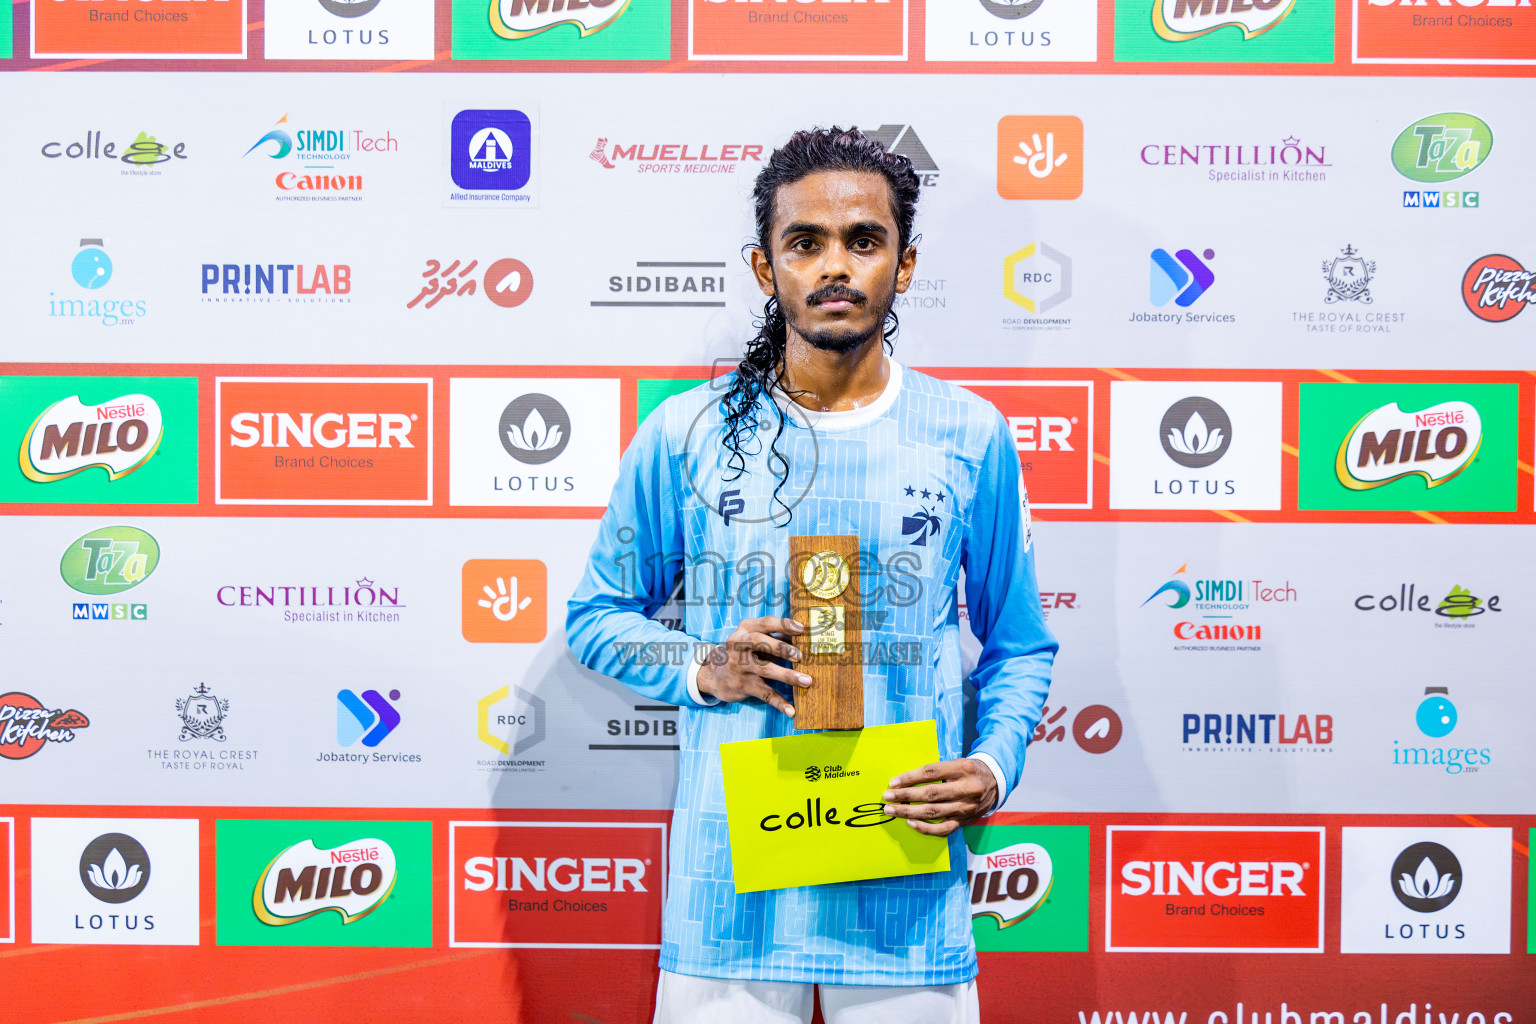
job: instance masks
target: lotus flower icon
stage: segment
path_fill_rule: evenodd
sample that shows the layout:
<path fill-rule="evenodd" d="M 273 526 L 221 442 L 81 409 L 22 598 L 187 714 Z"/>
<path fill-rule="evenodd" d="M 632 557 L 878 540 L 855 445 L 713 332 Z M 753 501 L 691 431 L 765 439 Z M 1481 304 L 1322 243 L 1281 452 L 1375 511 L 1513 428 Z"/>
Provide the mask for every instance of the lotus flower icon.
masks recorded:
<path fill-rule="evenodd" d="M 1220 428 L 1210 429 L 1199 413 L 1194 412 L 1181 430 L 1170 431 L 1168 437 L 1168 445 L 1184 455 L 1202 456 L 1210 454 L 1220 448 L 1224 439 Z"/>
<path fill-rule="evenodd" d="M 138 897 L 147 885 L 151 871 L 150 859 L 143 845 L 132 836 L 121 833 L 108 833 L 95 838 L 85 848 L 79 860 L 79 877 L 86 890 L 99 901 L 112 904 L 125 903 Z"/>
<path fill-rule="evenodd" d="M 1410 877 L 1406 872 L 1399 875 L 1398 886 L 1403 893 L 1411 898 L 1423 900 L 1439 900 L 1449 895 L 1456 883 L 1454 876 L 1450 871 L 1441 875 L 1427 855 L 1420 863 L 1414 875 Z"/>
<path fill-rule="evenodd" d="M 142 872 L 137 865 L 129 866 L 119 850 L 115 846 L 108 854 L 102 864 L 92 864 L 88 866 L 88 874 L 91 882 L 99 888 L 113 890 L 126 890 L 137 886 L 142 878 Z"/>
<path fill-rule="evenodd" d="M 564 435 L 559 426 L 549 427 L 535 407 L 528 414 L 521 424 L 512 424 L 507 427 L 507 440 L 511 446 L 526 452 L 544 452 L 558 448 Z"/>
<path fill-rule="evenodd" d="M 1159 430 L 1159 439 L 1165 453 L 1175 463 L 1186 468 L 1197 469 L 1212 465 L 1224 456 L 1232 438 L 1232 424 L 1229 414 L 1215 401 L 1199 396 L 1191 396 L 1173 404 L 1163 415 Z"/>
<path fill-rule="evenodd" d="M 1444 845 L 1430 840 L 1412 844 L 1398 854 L 1391 867 L 1392 892 L 1400 903 L 1416 913 L 1430 914 L 1443 910 L 1456 900 L 1464 873 L 1456 855 Z"/>
<path fill-rule="evenodd" d="M 502 411 L 498 424 L 500 444 L 518 462 L 531 465 L 540 465 L 554 460 L 565 450 L 571 438 L 571 419 L 564 406 L 546 394 L 529 393 L 514 400 Z"/>

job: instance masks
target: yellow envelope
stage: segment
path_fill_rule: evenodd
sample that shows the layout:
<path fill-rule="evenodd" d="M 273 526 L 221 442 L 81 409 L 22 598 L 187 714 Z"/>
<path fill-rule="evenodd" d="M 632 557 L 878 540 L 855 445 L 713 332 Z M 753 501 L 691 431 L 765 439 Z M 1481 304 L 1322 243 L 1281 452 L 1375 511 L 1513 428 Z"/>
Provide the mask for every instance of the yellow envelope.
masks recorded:
<path fill-rule="evenodd" d="M 881 796 L 894 776 L 939 761 L 935 721 L 929 721 L 720 744 L 736 893 L 800 886 L 949 871 L 948 838 L 921 835 L 902 819 L 884 814 Z"/>

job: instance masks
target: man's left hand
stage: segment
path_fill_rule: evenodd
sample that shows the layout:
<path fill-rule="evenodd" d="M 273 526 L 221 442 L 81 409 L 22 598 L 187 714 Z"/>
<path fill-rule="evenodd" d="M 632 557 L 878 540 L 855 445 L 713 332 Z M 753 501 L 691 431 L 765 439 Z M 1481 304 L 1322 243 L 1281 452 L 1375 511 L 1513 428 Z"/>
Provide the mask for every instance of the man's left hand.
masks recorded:
<path fill-rule="evenodd" d="M 883 793 L 886 814 L 908 819 L 909 827 L 928 835 L 945 836 L 985 815 L 992 809 L 998 794 L 997 782 L 984 762 L 973 758 L 934 763 L 898 776 L 891 780 L 891 788 Z"/>

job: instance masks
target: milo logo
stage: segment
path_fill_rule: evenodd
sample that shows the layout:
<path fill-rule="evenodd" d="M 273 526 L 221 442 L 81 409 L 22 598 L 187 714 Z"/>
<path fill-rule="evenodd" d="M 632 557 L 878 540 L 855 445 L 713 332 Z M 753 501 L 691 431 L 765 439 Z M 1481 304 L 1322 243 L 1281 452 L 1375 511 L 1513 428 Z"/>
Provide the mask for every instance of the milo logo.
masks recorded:
<path fill-rule="evenodd" d="M 108 478 L 115 481 L 142 467 L 157 451 L 163 435 L 163 417 L 158 403 L 146 394 L 128 394 L 97 405 L 85 405 L 77 394 L 51 404 L 34 420 L 21 441 L 20 468 L 27 478 L 40 484 L 60 480 L 97 466 L 107 471 Z"/>
<path fill-rule="evenodd" d="M 154 537 L 142 530 L 127 526 L 113 526 L 95 530 L 76 540 L 65 550 L 60 563 L 60 573 L 65 583 L 78 592 L 91 595 L 104 595 L 120 593 L 133 588 L 146 579 L 156 569 L 160 556 L 160 549 Z"/>
<path fill-rule="evenodd" d="M 1482 420 L 1476 407 L 1466 401 L 1447 401 L 1416 412 L 1403 411 L 1396 402 L 1376 408 L 1361 419 L 1343 440 L 1336 459 L 1336 473 L 1340 483 L 1353 490 L 1371 489 L 1411 475 L 1422 475 L 1428 488 L 1443 484 L 1462 472 L 1475 459 L 1482 442 Z"/>
<path fill-rule="evenodd" d="M 1429 116 L 1405 128 L 1394 142 L 1391 152 L 1392 165 L 1403 175 L 1415 181 L 1435 184 L 1452 181 L 1473 171 L 1488 159 L 1493 147 L 1493 133 L 1485 122 L 1470 114 L 1452 112 Z"/>
<path fill-rule="evenodd" d="M 988 853 L 968 852 L 968 877 L 972 917 L 992 917 L 1000 929 L 1010 927 L 1028 917 L 1047 897 L 1052 887 L 1053 873 L 1050 854 L 1043 846 L 1032 842 L 1022 842 Z"/>

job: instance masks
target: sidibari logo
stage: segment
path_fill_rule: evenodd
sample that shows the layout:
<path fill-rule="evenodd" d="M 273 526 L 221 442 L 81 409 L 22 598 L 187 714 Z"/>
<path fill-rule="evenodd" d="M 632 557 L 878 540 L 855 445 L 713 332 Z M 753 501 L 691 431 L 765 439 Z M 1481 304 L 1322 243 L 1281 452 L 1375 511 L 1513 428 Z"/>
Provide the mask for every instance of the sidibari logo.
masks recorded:
<path fill-rule="evenodd" d="M 537 35 L 561 25 L 570 25 L 576 28 L 580 37 L 586 37 L 612 24 L 628 9 L 631 0 L 522 0 L 490 0 L 489 11 L 490 26 L 497 36 L 507 39 L 521 39 Z"/>
<path fill-rule="evenodd" d="M 73 709 L 47 709 L 29 693 L 11 692 L 0 696 L 0 756 L 14 761 L 31 757 L 49 742 L 67 743 L 75 739 L 77 730 L 89 727 L 89 719 L 82 713 Z"/>
<path fill-rule="evenodd" d="M 1475 260 L 1465 272 L 1462 283 L 1462 296 L 1467 307 L 1476 317 L 1489 322 L 1502 322 L 1510 320 L 1522 312 L 1528 303 L 1536 301 L 1536 271 L 1527 271 L 1516 259 L 1500 254 L 1492 254 Z"/>
<path fill-rule="evenodd" d="M 264 868 L 254 888 L 252 904 L 258 920 L 273 926 L 290 925 L 330 910 L 340 915 L 343 924 L 352 924 L 380 907 L 393 891 L 397 877 L 396 855 L 388 843 L 378 839 L 363 838 L 329 849 L 319 849 L 308 839 L 284 849 Z"/>
<path fill-rule="evenodd" d="M 1240 31 L 1244 40 L 1256 37 L 1276 27 L 1295 7 L 1298 0 L 1153 0 L 1152 18 L 1154 31 L 1162 39 L 1172 42 L 1181 42 L 1201 37 L 1225 27 L 1233 27 Z"/>
<path fill-rule="evenodd" d="M 115 526 L 98 529 L 79 538 L 66 549 L 60 564 L 60 574 L 65 583 L 78 592 L 93 595 L 117 594 L 131 589 L 148 578 L 158 565 L 160 549 L 154 537 L 134 527 Z"/>
<path fill-rule="evenodd" d="M 967 879 L 970 890 L 971 913 L 973 918 L 992 917 L 1000 929 L 1008 928 L 1024 920 L 1042 904 L 1050 894 L 1054 878 L 1050 854 L 1042 845 L 1025 841 L 987 854 L 969 853 Z"/>
<path fill-rule="evenodd" d="M 89 407 L 76 395 L 51 404 L 35 419 L 23 437 L 20 450 L 20 469 L 27 478 L 41 484 L 63 479 L 94 467 L 106 469 L 110 481 L 119 479 L 142 467 L 157 451 L 163 435 L 162 413 L 156 401 L 145 394 L 129 394 Z"/>
<path fill-rule="evenodd" d="M 1409 476 L 1422 475 L 1429 489 L 1444 484 L 1471 465 L 1482 443 L 1481 419 L 1477 408 L 1468 402 L 1450 400 L 1413 413 L 1403 411 L 1396 402 L 1374 409 L 1354 425 L 1340 446 L 1335 462 L 1336 479 L 1345 487 L 1357 491 L 1375 488 Z"/>
<path fill-rule="evenodd" d="M 1470 114 L 1450 112 L 1429 116 L 1405 128 L 1396 139 L 1391 150 L 1392 163 L 1401 174 L 1415 181 L 1430 183 L 1444 183 L 1462 177 L 1482 165 L 1490 156 L 1493 146 L 1493 133 L 1485 122 Z"/>

